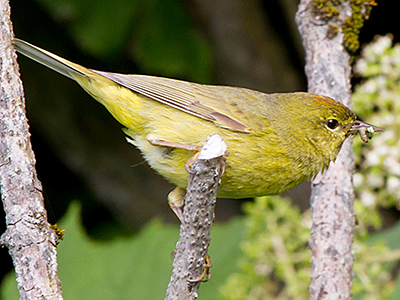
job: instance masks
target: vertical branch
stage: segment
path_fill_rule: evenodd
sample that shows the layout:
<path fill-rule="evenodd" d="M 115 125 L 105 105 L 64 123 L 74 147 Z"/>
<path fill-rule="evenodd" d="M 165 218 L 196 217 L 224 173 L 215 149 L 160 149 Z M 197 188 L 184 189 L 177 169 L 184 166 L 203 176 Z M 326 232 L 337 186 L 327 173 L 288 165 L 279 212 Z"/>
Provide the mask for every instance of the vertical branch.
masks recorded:
<path fill-rule="evenodd" d="M 180 229 L 180 235 L 176 248 L 171 279 L 167 289 L 166 300 L 193 300 L 197 298 L 197 293 L 202 280 L 207 280 L 209 275 L 205 265 L 207 260 L 206 256 L 210 241 L 210 236 L 212 224 L 214 220 L 216 197 L 219 183 L 224 169 L 226 146 L 221 136 L 215 134 L 210 137 L 203 147 L 197 159 L 193 162 L 185 200 L 185 204 L 183 214 L 183 220 Z"/>
<path fill-rule="evenodd" d="M 11 44 L 13 34 L 10 16 L 10 9 L 8 1 L 0 1 L 0 86 L 0 174 L 1 194 L 6 215 L 7 231 L 1 236 L 0 244 L 8 247 L 13 260 L 21 299 L 62 299 L 61 292 L 61 284 L 57 275 L 56 246 L 58 239 L 57 235 L 47 222 L 47 216 L 41 191 L 41 184 L 36 176 L 34 155 L 31 147 L 25 110 L 22 85 L 18 73 L 15 52 Z"/>
<path fill-rule="evenodd" d="M 313 221 L 310 244 L 312 252 L 312 269 L 310 291 L 310 299 L 352 299 L 352 268 L 353 264 L 352 247 L 354 220 L 353 202 L 354 198 L 352 183 L 353 163 L 352 143 L 349 139 L 344 144 L 340 153 L 335 163 L 331 163 L 329 170 L 315 178 L 312 183 L 311 207 Z M 341 28 L 347 17 L 352 15 L 352 10 L 348 2 L 342 2 L 338 7 L 332 7 L 331 1 L 324 1 L 328 10 L 326 16 L 317 14 L 312 0 L 301 0 L 296 19 L 303 41 L 306 54 L 306 65 L 305 69 L 308 80 L 309 92 L 329 96 L 349 106 L 351 94 L 350 75 L 351 71 L 350 62 L 350 57 L 343 45 L 344 35 Z"/>

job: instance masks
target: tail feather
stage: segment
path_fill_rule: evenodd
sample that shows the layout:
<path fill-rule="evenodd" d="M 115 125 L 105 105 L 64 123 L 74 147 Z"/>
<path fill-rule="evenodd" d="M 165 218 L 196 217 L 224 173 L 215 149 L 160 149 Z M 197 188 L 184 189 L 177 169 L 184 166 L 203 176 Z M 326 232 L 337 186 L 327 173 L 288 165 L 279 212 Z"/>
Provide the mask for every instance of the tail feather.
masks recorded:
<path fill-rule="evenodd" d="M 14 48 L 20 53 L 47 67 L 48 67 L 71 79 L 76 80 L 76 75 L 81 76 L 87 77 L 84 71 L 85 68 L 60 57 L 47 51 L 19 39 L 14 39 L 13 42 Z M 72 75 L 75 74 L 75 77 Z"/>

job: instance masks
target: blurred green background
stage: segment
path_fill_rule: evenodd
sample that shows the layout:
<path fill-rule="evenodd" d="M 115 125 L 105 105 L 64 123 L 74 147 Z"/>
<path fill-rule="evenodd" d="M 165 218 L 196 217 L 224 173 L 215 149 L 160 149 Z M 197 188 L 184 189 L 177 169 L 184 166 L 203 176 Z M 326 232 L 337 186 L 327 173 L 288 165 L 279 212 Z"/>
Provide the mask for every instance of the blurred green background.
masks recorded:
<path fill-rule="evenodd" d="M 65 239 L 59 247 L 60 262 L 70 266 L 71 270 L 60 270 L 60 274 L 74 274 L 74 266 L 88 264 L 85 268 L 93 270 L 100 260 L 111 268 L 97 271 L 99 278 L 77 278 L 71 284 L 82 281 L 81 299 L 130 299 L 129 288 L 116 296 L 112 288 L 120 290 L 129 285 L 135 290 L 157 281 L 158 287 L 153 294 L 141 294 L 144 299 L 157 299 L 168 283 L 171 263 L 169 256 L 178 238 L 178 221 L 167 205 L 166 196 L 173 187 L 148 167 L 137 150 L 126 142 L 121 127 L 102 106 L 92 99 L 75 83 L 23 57 L 19 57 L 21 75 L 25 88 L 27 111 L 37 163 L 38 174 L 43 184 L 50 223 L 57 223 L 61 217 L 67 229 Z M 122 73 L 158 75 L 203 83 L 241 86 L 267 92 L 306 91 L 306 81 L 303 70 L 304 54 L 294 20 L 298 2 L 294 0 L 118 0 L 10 0 L 15 36 L 92 69 Z M 215 253 L 212 282 L 201 288 L 214 292 L 224 283 L 229 274 L 235 271 L 245 228 L 241 207 L 244 200 L 221 200 L 217 203 L 215 233 L 212 242 Z M 395 10 L 383 2 L 372 10 L 370 19 L 362 30 L 360 39 L 362 44 L 370 42 L 376 34 L 394 33 L 394 43 L 398 37 Z M 107 278 L 112 267 L 122 262 L 109 260 L 114 254 L 126 258 L 124 265 L 132 264 L 132 273 L 125 274 L 125 282 Z M 307 183 L 285 194 L 304 212 L 308 207 L 309 187 Z M 382 209 L 384 228 L 390 228 L 400 217 L 395 208 Z M 1 277 L 8 273 L 13 265 L 5 248 L 0 250 Z M 92 280 L 107 287 L 94 298 L 82 294 L 86 286 L 93 285 Z M 77 299 L 67 289 L 68 279 L 62 279 L 66 299 Z M 77 253 L 74 258 L 61 253 Z M 100 247 L 109 247 L 102 253 Z M 87 256 L 96 258 L 87 262 Z M 353 77 L 354 84 L 360 80 Z M 3 222 L 0 232 L 5 230 Z"/>

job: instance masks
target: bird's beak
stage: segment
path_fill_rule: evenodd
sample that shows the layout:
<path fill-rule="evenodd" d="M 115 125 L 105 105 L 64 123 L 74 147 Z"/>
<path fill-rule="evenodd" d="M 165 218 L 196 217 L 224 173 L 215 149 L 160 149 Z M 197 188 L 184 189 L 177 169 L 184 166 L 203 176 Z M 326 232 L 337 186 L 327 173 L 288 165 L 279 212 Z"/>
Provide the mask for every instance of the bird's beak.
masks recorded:
<path fill-rule="evenodd" d="M 381 128 L 367 123 L 357 120 L 355 120 L 353 124 L 350 128 L 349 132 L 354 134 L 358 133 L 360 129 L 364 128 L 366 129 L 370 128 L 375 132 L 380 132 L 385 131 Z"/>
<path fill-rule="evenodd" d="M 372 139 L 374 133 L 376 132 L 380 132 L 385 131 L 381 128 L 358 120 L 355 120 L 353 124 L 350 128 L 349 130 L 349 134 L 360 134 L 360 138 L 361 138 L 363 142 L 367 143 L 370 139 Z"/>

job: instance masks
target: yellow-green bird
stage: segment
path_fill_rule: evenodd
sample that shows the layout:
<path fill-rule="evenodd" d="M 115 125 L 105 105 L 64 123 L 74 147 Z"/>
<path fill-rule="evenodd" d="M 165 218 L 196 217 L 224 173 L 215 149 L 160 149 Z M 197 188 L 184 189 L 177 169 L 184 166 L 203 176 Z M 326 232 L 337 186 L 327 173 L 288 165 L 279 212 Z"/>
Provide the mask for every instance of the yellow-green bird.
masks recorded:
<path fill-rule="evenodd" d="M 208 136 L 216 133 L 222 136 L 228 148 L 229 155 L 226 159 L 226 166 L 218 192 L 218 197 L 229 198 L 246 198 L 280 193 L 297 185 L 327 168 L 330 162 L 335 160 L 345 139 L 353 134 L 360 133 L 363 140 L 368 141 L 374 131 L 383 131 L 379 128 L 356 120 L 355 114 L 345 106 L 331 98 L 302 92 L 296 93 L 267 94 L 244 88 L 206 85 L 159 77 L 140 75 L 128 75 L 92 70 L 71 62 L 21 40 L 15 39 L 13 43 L 17 51 L 42 64 L 74 80 L 99 102 L 123 125 L 131 143 L 139 149 L 151 167 L 178 187 L 168 197 L 171 206 L 179 218 L 185 190 L 189 176 L 185 168 L 185 164 L 205 142 Z"/>

